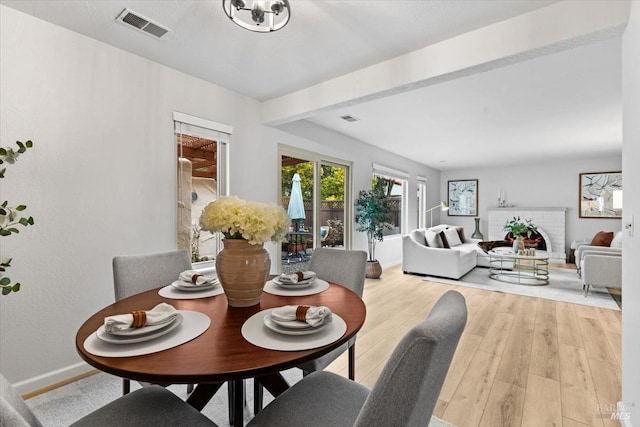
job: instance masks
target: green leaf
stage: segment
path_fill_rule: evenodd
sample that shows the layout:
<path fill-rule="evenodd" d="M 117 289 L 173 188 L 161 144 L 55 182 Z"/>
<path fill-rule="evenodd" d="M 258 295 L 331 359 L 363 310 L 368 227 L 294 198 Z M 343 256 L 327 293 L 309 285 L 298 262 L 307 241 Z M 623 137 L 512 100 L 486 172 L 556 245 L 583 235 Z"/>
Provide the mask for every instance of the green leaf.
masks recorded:
<path fill-rule="evenodd" d="M 8 201 L 5 201 L 1 204 L 3 205 L 0 205 L 1 207 L 6 208 L 8 204 Z"/>
<path fill-rule="evenodd" d="M 12 227 L 13 228 L 5 229 L 11 233 L 15 233 L 18 234 L 19 232 L 20 231 L 16 228 Z"/>
<path fill-rule="evenodd" d="M 18 292 L 20 289 L 20 283 L 16 283 L 12 288 L 13 293 L 14 292 Z"/>
<path fill-rule="evenodd" d="M 7 155 L 7 152 L 5 148 L 1 147 L 0 148 L 0 155 L 4 156 Z"/>
<path fill-rule="evenodd" d="M 11 235 L 11 232 L 4 229 L 0 229 L 0 236 L 7 236 Z"/>
<path fill-rule="evenodd" d="M 30 216 L 27 221 L 28 221 L 29 225 L 34 225 L 34 221 L 33 217 Z"/>
<path fill-rule="evenodd" d="M 17 212 L 18 211 L 22 211 L 26 209 L 28 207 L 25 205 L 20 205 L 15 208 Z"/>
<path fill-rule="evenodd" d="M 7 213 L 7 212 L 4 208 L 0 208 L 0 215 L 6 215 Z"/>
<path fill-rule="evenodd" d="M 27 218 L 20 218 L 19 223 L 24 226 L 26 226 L 30 225 Z"/>
<path fill-rule="evenodd" d="M 13 222 L 15 220 L 16 214 L 15 212 L 11 211 L 9 214 L 9 222 Z"/>
<path fill-rule="evenodd" d="M 8 277 L 4 277 L 0 278 L 0 285 L 5 286 L 10 284 L 11 282 L 10 278 Z"/>
<path fill-rule="evenodd" d="M 2 295 L 9 295 L 7 294 L 11 293 L 12 289 L 13 288 L 7 287 L 3 287 L 2 290 Z"/>
<path fill-rule="evenodd" d="M 4 178 L 4 173 L 5 175 L 6 168 L 2 168 L 4 169 L 0 170 L 0 178 Z M 0 160 L 0 164 L 4 163 L 2 162 L 4 161 Z"/>
<path fill-rule="evenodd" d="M 25 143 L 28 148 L 31 148 L 33 146 L 33 142 L 31 140 L 27 140 L 29 141 L 25 141 L 27 142 Z"/>

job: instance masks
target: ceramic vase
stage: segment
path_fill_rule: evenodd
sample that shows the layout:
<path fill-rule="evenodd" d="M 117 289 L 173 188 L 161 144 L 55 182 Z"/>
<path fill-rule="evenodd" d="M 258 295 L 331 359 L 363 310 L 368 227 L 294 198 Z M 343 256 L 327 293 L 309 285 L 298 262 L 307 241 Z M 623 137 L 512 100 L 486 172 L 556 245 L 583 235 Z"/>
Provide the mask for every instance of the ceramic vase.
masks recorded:
<path fill-rule="evenodd" d="M 524 250 L 525 246 L 524 244 L 524 240 L 522 237 L 518 236 L 513 240 L 513 253 L 517 255 L 519 250 Z"/>
<path fill-rule="evenodd" d="M 259 304 L 263 289 L 269 275 L 271 263 L 269 255 L 262 244 L 251 245 L 245 239 L 223 239 L 223 249 L 219 253 L 216 259 L 216 266 L 217 274 L 227 298 L 229 307 L 247 307 Z"/>
<path fill-rule="evenodd" d="M 484 240 L 484 236 L 482 234 L 479 229 L 480 227 L 480 219 L 481 218 L 478 217 L 474 218 L 475 222 L 475 230 L 473 234 L 472 233 L 471 238 L 475 239 L 479 239 Z"/>

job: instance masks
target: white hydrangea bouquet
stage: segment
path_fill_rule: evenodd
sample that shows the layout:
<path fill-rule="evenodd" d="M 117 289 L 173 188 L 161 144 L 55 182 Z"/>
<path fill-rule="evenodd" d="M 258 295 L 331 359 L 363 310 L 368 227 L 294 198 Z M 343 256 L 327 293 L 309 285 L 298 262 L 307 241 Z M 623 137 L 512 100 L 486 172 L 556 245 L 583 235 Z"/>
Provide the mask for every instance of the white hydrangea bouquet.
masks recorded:
<path fill-rule="evenodd" d="M 274 204 L 246 201 L 234 196 L 222 197 L 208 204 L 202 212 L 199 222 L 203 230 L 212 232 L 222 232 L 226 239 L 246 239 L 251 245 L 262 244 L 268 241 L 279 242 L 284 241 L 286 232 L 290 225 L 290 220 L 285 210 L 281 207 Z"/>

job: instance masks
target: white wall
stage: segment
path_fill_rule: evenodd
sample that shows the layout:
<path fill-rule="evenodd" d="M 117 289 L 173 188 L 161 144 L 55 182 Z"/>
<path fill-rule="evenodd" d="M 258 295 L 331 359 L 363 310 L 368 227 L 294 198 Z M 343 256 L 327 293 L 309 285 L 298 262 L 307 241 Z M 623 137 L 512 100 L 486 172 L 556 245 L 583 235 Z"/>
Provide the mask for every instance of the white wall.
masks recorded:
<path fill-rule="evenodd" d="M 77 372 L 73 365 L 79 362 L 74 346 L 75 333 L 84 319 L 113 300 L 111 262 L 112 256 L 168 250 L 176 247 L 176 167 L 172 115 L 175 110 L 235 125 L 234 143 L 240 153 L 246 143 L 260 140 L 260 132 L 245 122 L 257 123 L 259 104 L 221 88 L 0 5 L 0 87 L 2 94 L 0 105 L 2 145 L 10 145 L 17 139 L 33 139 L 35 147 L 9 168 L 2 185 L 2 199 L 27 205 L 37 225 L 2 241 L 1 256 L 15 258 L 9 276 L 23 284 L 20 293 L 1 298 L 0 370 L 12 381 L 21 381 L 63 369 L 46 382 Z M 265 181 L 257 180 L 248 197 L 262 194 L 270 188 Z M 237 155 L 232 161 L 232 182 L 242 175 Z M 258 157 L 267 150 L 258 142 L 253 150 Z M 235 190 L 246 191 L 245 186 L 231 187 Z"/>
<path fill-rule="evenodd" d="M 638 331 L 640 323 L 640 286 L 638 286 L 638 260 L 640 260 L 640 195 L 640 170 L 637 165 L 640 158 L 640 80 L 640 2 L 632 2 L 630 18 L 623 40 L 623 153 L 623 181 L 629 183 L 633 182 L 634 186 L 624 191 L 623 224 L 628 223 L 633 216 L 635 229 L 631 238 L 627 233 L 623 239 L 623 260 L 622 363 L 622 400 L 626 409 L 630 412 L 630 419 L 624 426 L 640 426 L 640 341 Z"/>
<path fill-rule="evenodd" d="M 591 172 L 620 171 L 622 164 L 621 155 L 616 157 L 565 161 L 551 161 L 541 164 L 524 163 L 520 165 L 450 171 L 442 171 L 441 176 L 441 193 L 446 200 L 447 194 L 447 184 L 448 180 L 471 179 L 478 179 L 479 210 L 478 215 L 481 219 L 481 231 L 486 239 L 488 235 L 487 224 L 487 209 L 498 207 L 498 193 L 501 189 L 506 195 L 506 203 L 513 204 L 517 207 L 566 207 L 566 252 L 568 257 L 570 243 L 575 239 L 590 239 L 599 231 L 615 231 L 621 229 L 621 221 L 617 219 L 605 219 L 579 218 L 578 203 L 579 173 Z M 448 216 L 444 213 L 441 221 L 457 225 L 463 225 L 470 236 L 474 229 L 474 217 Z"/>
<path fill-rule="evenodd" d="M 372 161 L 429 177 L 434 182 L 439 182 L 439 173 L 378 149 L 363 154 L 364 145 L 312 129 L 313 141 L 260 125 L 259 103 L 254 100 L 0 5 L 0 134 L 2 147 L 19 140 L 33 139 L 35 147 L 8 169 L 7 177 L 0 182 L 2 199 L 26 204 L 37 225 L 1 241 L 0 258 L 14 257 L 9 276 L 23 284 L 21 292 L 0 298 L 0 370 L 25 393 L 88 370 L 75 352 L 75 334 L 84 319 L 113 301 L 111 260 L 114 255 L 146 253 L 173 249 L 176 245 L 176 168 L 172 113 L 178 111 L 233 126 L 230 154 L 230 192 L 246 199 L 278 202 L 279 196 L 277 144 L 293 145 L 354 162 L 354 190 L 370 186 Z M 380 250 L 383 266 L 400 262 L 400 252 L 390 239 Z M 354 239 L 354 248 L 366 249 L 361 232 Z"/>

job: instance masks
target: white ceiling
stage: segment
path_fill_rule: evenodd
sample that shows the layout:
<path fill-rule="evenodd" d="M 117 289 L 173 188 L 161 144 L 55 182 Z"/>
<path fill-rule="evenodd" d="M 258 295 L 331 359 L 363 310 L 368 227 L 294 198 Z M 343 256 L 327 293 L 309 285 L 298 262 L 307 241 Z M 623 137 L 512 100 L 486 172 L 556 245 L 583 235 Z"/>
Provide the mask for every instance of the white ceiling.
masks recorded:
<path fill-rule="evenodd" d="M 227 19 L 222 9 L 222 1 L 67 0 L 63 1 L 0 0 L 2 4 L 54 23 L 261 101 L 284 95 L 479 28 L 552 4 L 557 1 L 527 0 L 408 0 L 291 0 L 291 22 L 283 29 L 271 34 L 252 33 L 237 26 Z M 355 138 L 442 170 L 495 164 L 530 159 L 620 155 L 622 146 L 621 59 L 620 39 L 616 38 L 459 79 L 316 115 L 307 119 Z M 126 7 L 172 29 L 159 41 L 116 22 L 115 17 Z M 348 113 L 362 120 L 355 123 L 346 123 L 337 117 Z"/>

